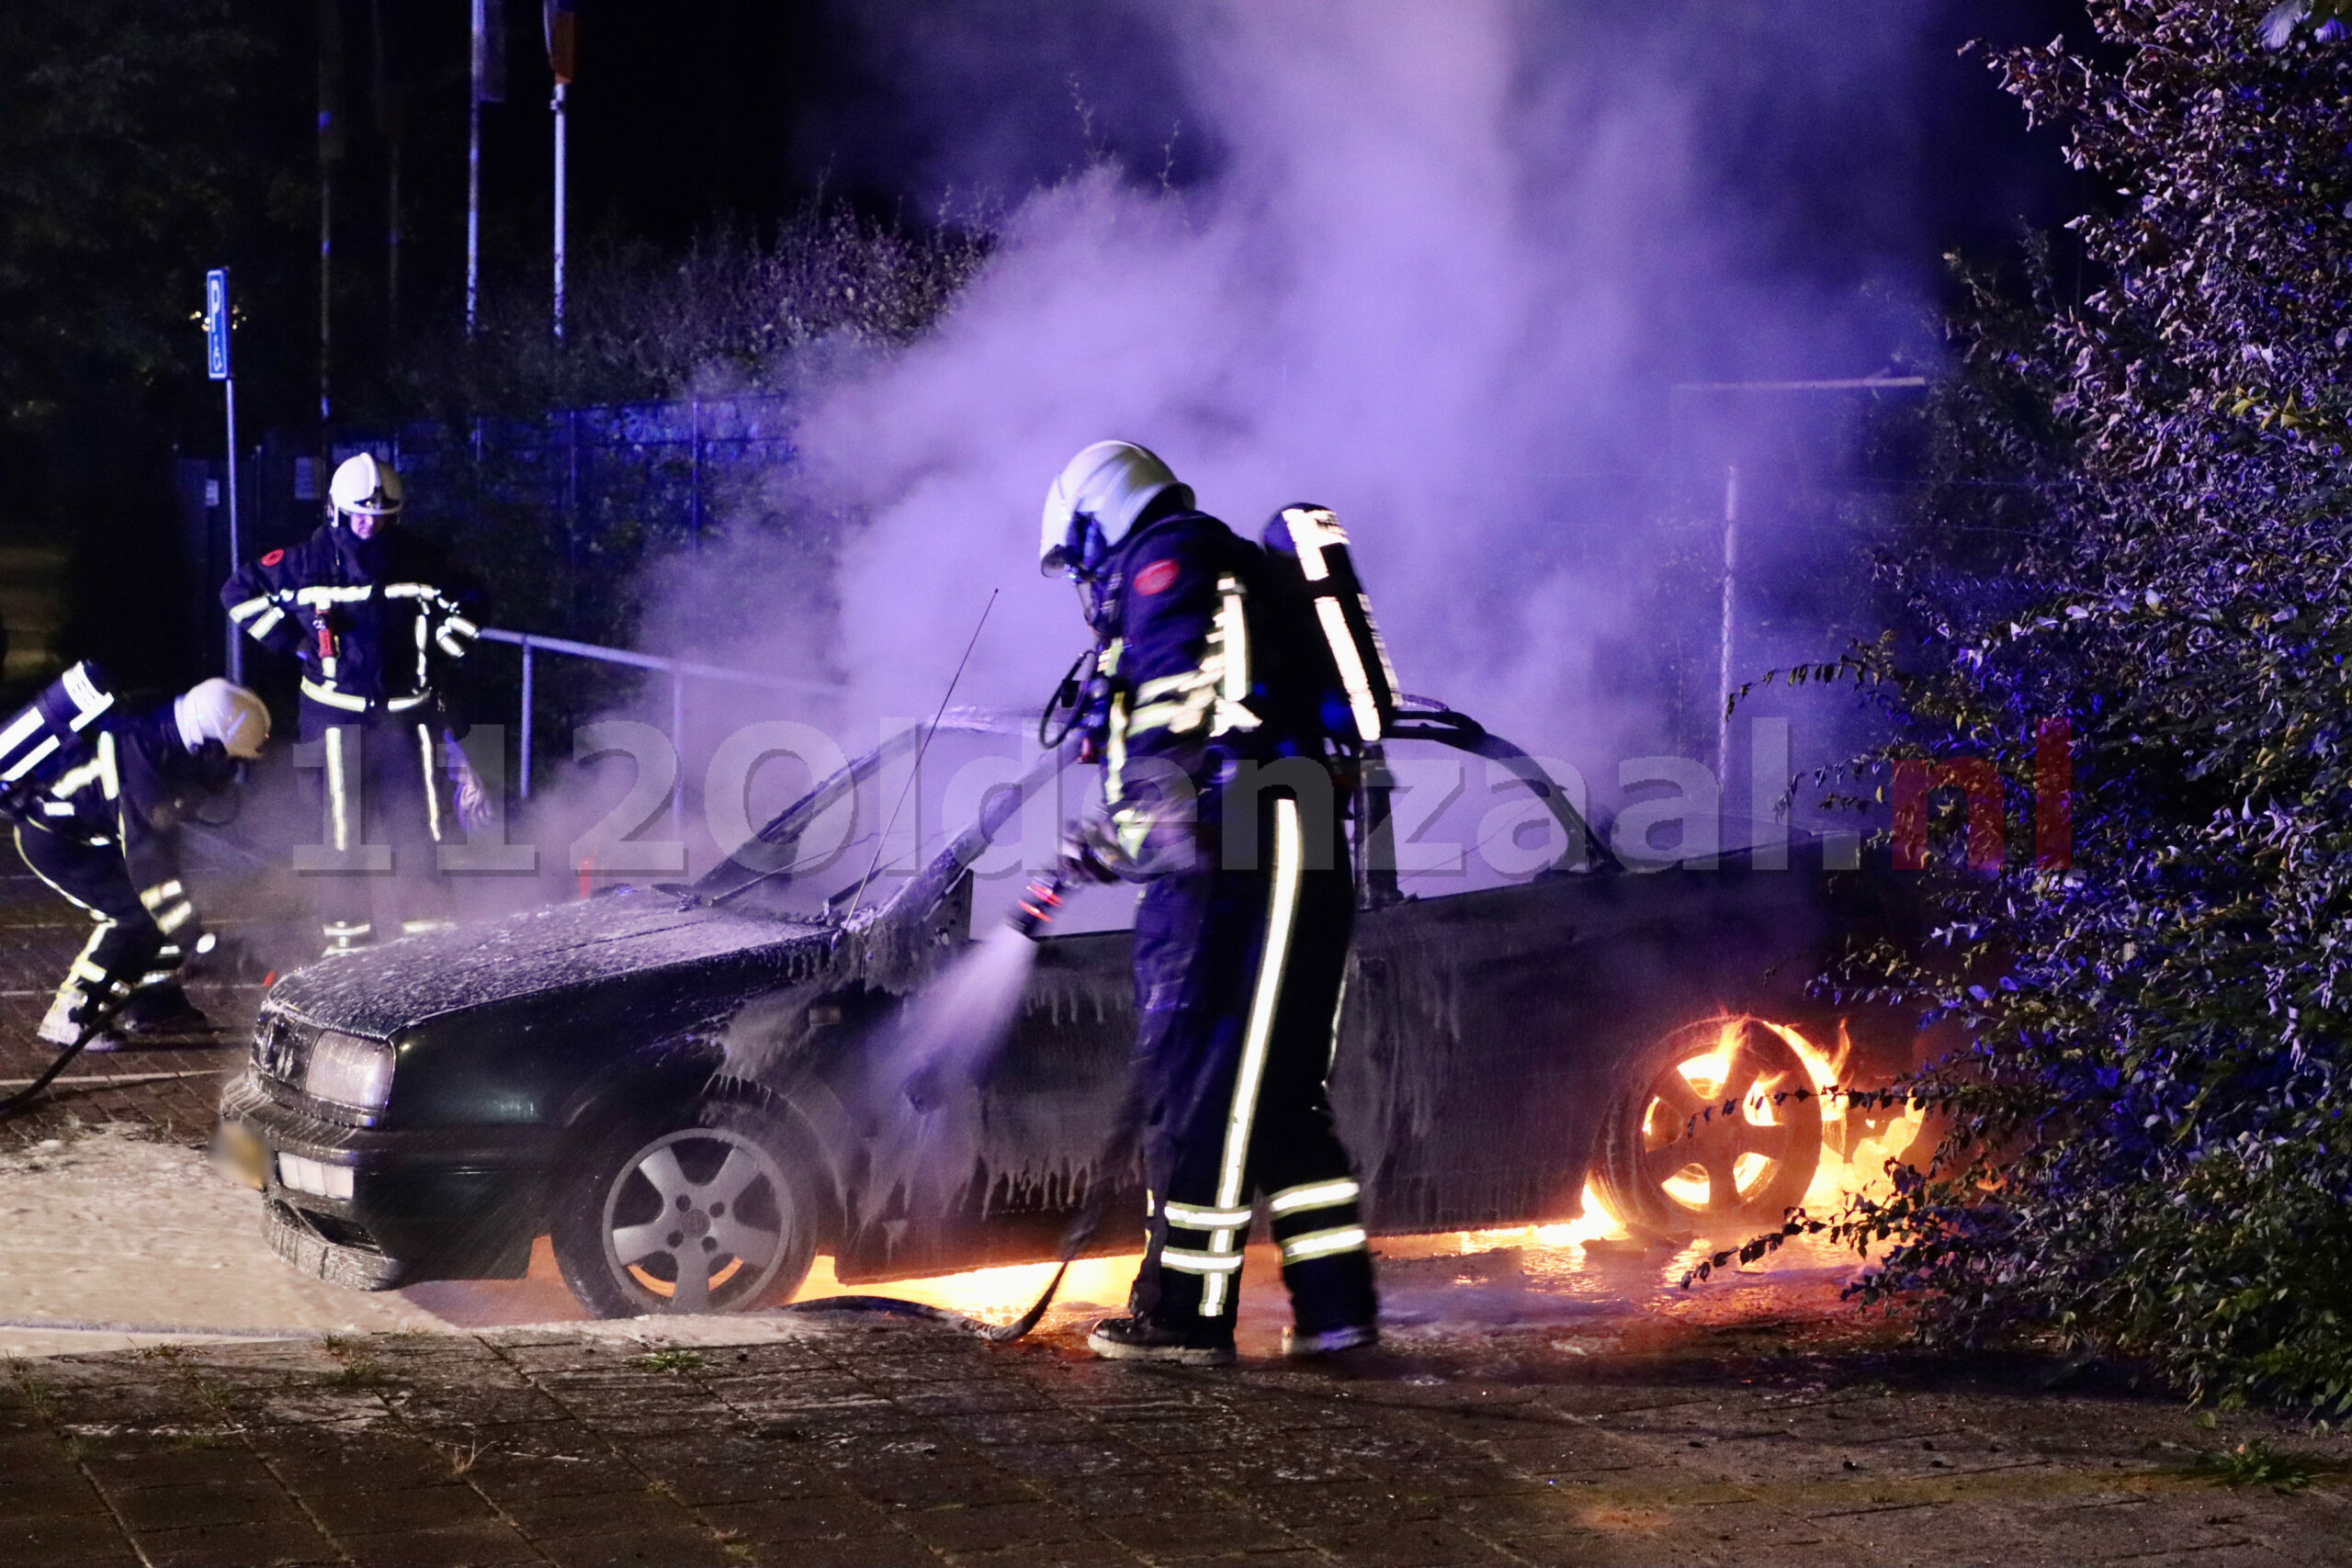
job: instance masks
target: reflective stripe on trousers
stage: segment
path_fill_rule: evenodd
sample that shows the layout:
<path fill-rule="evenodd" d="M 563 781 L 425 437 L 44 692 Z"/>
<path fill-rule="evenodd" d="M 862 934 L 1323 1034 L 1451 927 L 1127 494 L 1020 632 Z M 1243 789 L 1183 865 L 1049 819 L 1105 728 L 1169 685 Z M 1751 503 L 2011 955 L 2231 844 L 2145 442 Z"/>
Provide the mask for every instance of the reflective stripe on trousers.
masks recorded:
<path fill-rule="evenodd" d="M 1216 1207 L 1231 1211 L 1246 1198 L 1242 1184 L 1262 1077 L 1295 928 L 1304 852 L 1297 802 L 1279 797 L 1273 804 L 1275 826 L 1268 920 L 1219 1166 Z M 1202 1316 L 1222 1315 L 1230 1281 L 1222 1271 L 1206 1279 L 1199 1310 Z M 1211 1233 L 1209 1250 L 1214 1256 L 1238 1252 L 1247 1223 L 1240 1225 L 1220 1225 Z"/>

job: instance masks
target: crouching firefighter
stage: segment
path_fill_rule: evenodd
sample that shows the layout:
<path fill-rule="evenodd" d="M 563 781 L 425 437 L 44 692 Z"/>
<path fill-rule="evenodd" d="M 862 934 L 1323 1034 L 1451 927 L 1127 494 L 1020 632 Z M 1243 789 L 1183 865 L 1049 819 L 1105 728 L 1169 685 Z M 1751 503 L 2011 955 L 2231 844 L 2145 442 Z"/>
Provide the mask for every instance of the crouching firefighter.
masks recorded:
<path fill-rule="evenodd" d="M 131 1044 L 193 1043 L 211 1037 L 214 1025 L 189 999 L 180 982 L 184 961 L 214 953 L 218 939 L 205 931 L 181 875 L 178 823 L 194 801 L 230 784 L 236 762 L 258 757 L 270 731 L 268 710 L 254 693 L 215 678 L 150 711 L 125 711 L 94 664 L 74 665 L 0 732 L 0 808 L 15 822 L 15 844 L 28 868 L 55 892 L 88 913 L 95 925 L 37 1031 L 46 1043 L 71 1047 L 89 1025 L 104 1023 L 84 1048 L 103 1051 Z"/>
<path fill-rule="evenodd" d="M 1079 453 L 1051 488 L 1043 514 L 1042 569 L 1074 578 L 1099 644 L 1093 743 L 1103 763 L 1103 802 L 1064 835 L 1065 874 L 1143 883 L 1135 931 L 1134 978 L 1139 1027 L 1135 1066 L 1147 1199 L 1147 1250 L 1125 1315 L 1098 1323 L 1088 1342 L 1102 1357 L 1211 1364 L 1231 1359 L 1244 1245 L 1261 1193 L 1294 1307 L 1284 1353 L 1315 1356 L 1374 1343 L 1377 1302 L 1357 1181 L 1335 1129 L 1327 1091 L 1355 900 L 1341 818 L 1354 749 L 1379 737 L 1357 732 L 1317 619 L 1313 588 L 1289 520 L 1301 519 L 1309 553 L 1342 539 L 1326 511 L 1289 508 L 1268 533 L 1283 553 L 1261 549 L 1194 507 L 1194 495 L 1148 450 L 1107 441 Z M 1369 637 L 1348 652 L 1359 677 L 1378 656 Z"/>
<path fill-rule="evenodd" d="M 453 825 L 471 828 L 488 814 L 483 790 L 458 744 L 467 724 L 448 693 L 453 674 L 477 637 L 473 583 L 452 568 L 434 542 L 397 525 L 404 501 L 400 477 L 390 467 L 365 452 L 342 463 L 330 482 L 330 519 L 301 544 L 268 554 L 236 571 L 221 592 L 232 621 L 266 648 L 296 656 L 300 665 L 300 735 L 315 752 L 322 843 L 333 856 L 317 895 L 327 957 L 356 951 L 377 939 L 369 872 L 392 871 L 406 930 L 424 930 L 445 922 L 420 908 L 413 889 L 435 885 L 435 848 Z M 390 847 L 390 863 L 370 855 L 375 846 Z M 444 770 L 453 790 L 444 800 Z"/>

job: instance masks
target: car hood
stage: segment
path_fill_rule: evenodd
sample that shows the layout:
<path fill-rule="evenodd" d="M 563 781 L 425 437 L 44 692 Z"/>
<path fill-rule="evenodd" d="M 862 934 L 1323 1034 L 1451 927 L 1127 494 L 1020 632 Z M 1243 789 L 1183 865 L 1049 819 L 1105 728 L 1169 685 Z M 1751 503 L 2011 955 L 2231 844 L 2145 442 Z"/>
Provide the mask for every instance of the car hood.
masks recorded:
<path fill-rule="evenodd" d="M 441 1015 L 677 964 L 688 964 L 754 948 L 825 943 L 831 928 L 701 907 L 681 909 L 676 896 L 630 889 L 599 897 L 383 944 L 310 966 L 280 979 L 269 993 L 268 1004 L 290 1010 L 316 1023 L 379 1038 Z"/>

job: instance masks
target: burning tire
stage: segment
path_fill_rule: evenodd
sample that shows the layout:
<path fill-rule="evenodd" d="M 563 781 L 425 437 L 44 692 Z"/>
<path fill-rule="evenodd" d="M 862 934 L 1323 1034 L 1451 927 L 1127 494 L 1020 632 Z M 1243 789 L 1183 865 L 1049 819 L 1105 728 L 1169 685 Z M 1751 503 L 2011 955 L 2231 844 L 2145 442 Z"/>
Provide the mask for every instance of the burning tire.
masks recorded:
<path fill-rule="evenodd" d="M 800 1160 L 772 1122 L 749 1106 L 716 1101 L 669 1118 L 635 1120 L 608 1134 L 562 1181 L 555 1196 L 552 1244 L 564 1280 L 581 1303 L 599 1317 L 744 1311 L 786 1297 L 806 1278 L 816 1249 L 821 1209 Z"/>
<path fill-rule="evenodd" d="M 1789 1208 L 1802 1201 L 1823 1158 L 1823 1117 L 1812 1077 L 1797 1051 L 1767 1023 L 1748 1016 L 1708 1019 L 1676 1031 L 1638 1061 L 1629 1087 L 1610 1113 L 1592 1173 L 1604 1203 L 1634 1233 L 1679 1240 L 1699 1235 L 1720 1237 L 1778 1224 Z"/>

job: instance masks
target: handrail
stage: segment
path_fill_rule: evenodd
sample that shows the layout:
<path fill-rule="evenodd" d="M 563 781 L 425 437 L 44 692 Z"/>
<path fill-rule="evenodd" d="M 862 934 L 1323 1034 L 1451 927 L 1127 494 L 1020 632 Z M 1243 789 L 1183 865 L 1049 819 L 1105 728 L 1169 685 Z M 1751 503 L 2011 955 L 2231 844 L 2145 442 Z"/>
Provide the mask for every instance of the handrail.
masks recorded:
<path fill-rule="evenodd" d="M 846 690 L 843 684 L 793 677 L 767 675 L 695 661 L 646 654 L 548 636 L 485 626 L 478 634 L 482 639 L 510 644 L 529 649 L 548 651 L 684 675 L 820 695 L 837 695 Z"/>
<path fill-rule="evenodd" d="M 534 655 L 539 650 L 666 672 L 672 677 L 672 742 L 684 746 L 686 680 L 703 679 L 820 696 L 840 696 L 846 689 L 842 684 L 793 677 L 768 675 L 695 661 L 652 655 L 543 635 L 484 626 L 477 632 L 480 638 L 518 647 L 522 654 L 519 752 L 519 792 L 522 799 L 530 799 L 533 774 Z M 682 823 L 685 793 L 681 787 L 672 796 L 673 824 Z"/>

